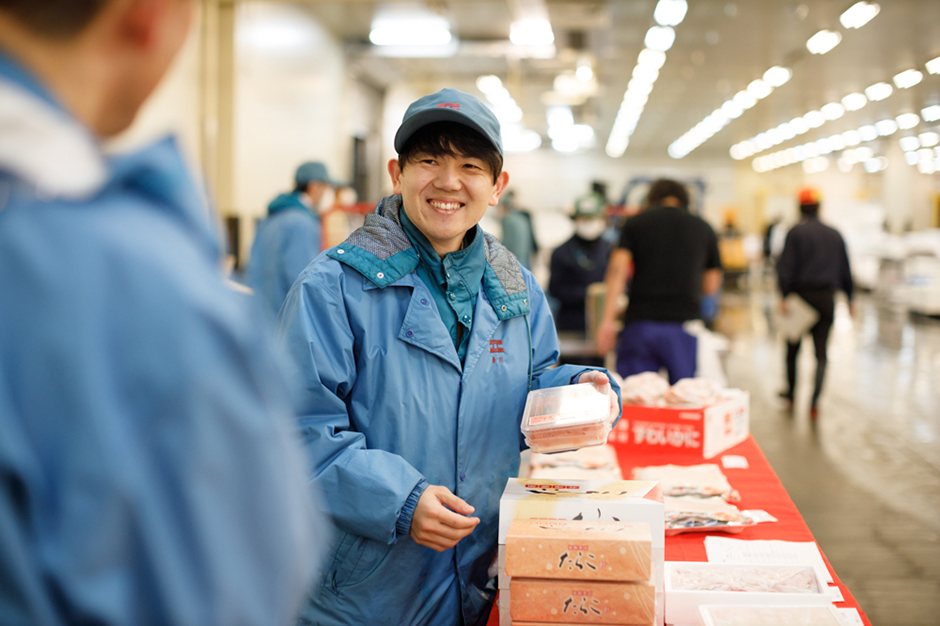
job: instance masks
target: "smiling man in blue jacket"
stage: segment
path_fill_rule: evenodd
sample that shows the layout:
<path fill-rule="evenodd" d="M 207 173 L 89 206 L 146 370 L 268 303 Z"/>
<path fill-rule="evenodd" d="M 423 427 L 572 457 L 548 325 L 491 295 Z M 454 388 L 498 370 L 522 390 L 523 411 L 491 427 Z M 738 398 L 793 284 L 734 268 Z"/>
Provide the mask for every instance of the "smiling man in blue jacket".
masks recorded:
<path fill-rule="evenodd" d="M 301 622 L 311 624 L 473 625 L 486 623 L 497 588 L 490 572 L 496 555 L 499 498 L 508 478 L 517 475 L 521 448 L 520 421 L 528 390 L 584 382 L 607 383 L 607 373 L 569 365 L 553 368 L 559 355 L 554 326 L 542 289 L 509 251 L 477 225 L 489 206 L 495 206 L 509 179 L 503 170 L 499 124 L 492 112 L 474 97 L 450 88 L 419 99 L 408 108 L 394 141 L 399 157 L 388 164 L 395 195 L 383 199 L 358 231 L 308 265 L 292 288 L 279 316 L 279 332 L 293 356 L 306 391 L 298 410 L 313 476 L 341 533 L 328 560 L 329 568 L 311 594 Z M 611 420 L 619 415 L 619 398 L 611 391 Z"/>

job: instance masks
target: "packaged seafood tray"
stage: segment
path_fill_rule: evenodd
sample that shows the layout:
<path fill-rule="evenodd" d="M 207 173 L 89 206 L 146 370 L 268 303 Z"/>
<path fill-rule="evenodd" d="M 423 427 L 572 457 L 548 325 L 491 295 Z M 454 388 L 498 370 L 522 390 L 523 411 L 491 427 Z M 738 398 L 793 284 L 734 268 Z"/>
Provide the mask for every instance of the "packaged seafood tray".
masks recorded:
<path fill-rule="evenodd" d="M 524 411 L 521 428 L 528 446 L 535 452 L 558 452 L 578 449 L 583 447 L 604 444 L 610 431 L 610 415 L 609 384 L 601 386 L 589 382 L 531 391 L 528 395 Z"/>

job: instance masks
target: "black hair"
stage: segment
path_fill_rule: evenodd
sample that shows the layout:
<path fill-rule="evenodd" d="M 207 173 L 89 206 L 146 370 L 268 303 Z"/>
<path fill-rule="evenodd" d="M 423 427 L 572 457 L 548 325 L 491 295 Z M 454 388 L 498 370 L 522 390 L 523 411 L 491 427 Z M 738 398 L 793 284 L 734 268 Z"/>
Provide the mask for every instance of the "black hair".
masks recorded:
<path fill-rule="evenodd" d="M 460 156 L 480 159 L 490 168 L 495 184 L 502 170 L 503 160 L 499 152 L 484 135 L 463 124 L 445 121 L 431 123 L 415 131 L 406 142 L 404 148 L 399 154 L 399 161 L 402 169 L 419 154 L 426 154 L 434 157 L 449 156 Z"/>
<path fill-rule="evenodd" d="M 8 14 L 21 24 L 38 35 L 58 39 L 68 39 L 78 34 L 85 29 L 111 0 L 0 0 L 0 11 Z"/>
<path fill-rule="evenodd" d="M 818 215 L 819 209 L 819 203 L 815 203 L 813 204 L 800 204 L 800 210 L 801 214 L 808 216 L 814 216 Z"/>
<path fill-rule="evenodd" d="M 648 206 L 657 206 L 667 198 L 671 197 L 677 200 L 682 208 L 688 209 L 689 203 L 689 195 L 687 190 L 682 184 L 670 179 L 659 179 L 652 183 L 647 195 L 647 202 Z"/>

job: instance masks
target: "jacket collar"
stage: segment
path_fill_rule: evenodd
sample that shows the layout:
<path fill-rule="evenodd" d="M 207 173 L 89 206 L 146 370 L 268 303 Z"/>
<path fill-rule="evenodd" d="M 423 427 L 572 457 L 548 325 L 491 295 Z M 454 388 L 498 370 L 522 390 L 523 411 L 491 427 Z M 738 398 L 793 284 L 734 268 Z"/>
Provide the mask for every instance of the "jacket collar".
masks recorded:
<path fill-rule="evenodd" d="M 402 203 L 401 196 L 394 195 L 385 198 L 379 202 L 374 212 L 366 216 L 363 226 L 356 230 L 341 244 L 329 250 L 327 255 L 357 271 L 377 287 L 384 288 L 416 270 L 419 260 L 419 256 L 401 225 L 400 214 Z M 500 320 L 528 314 L 530 309 L 525 281 L 521 266 L 514 256 L 494 237 L 480 230 L 482 235 L 486 262 L 483 274 L 482 288 Z"/>

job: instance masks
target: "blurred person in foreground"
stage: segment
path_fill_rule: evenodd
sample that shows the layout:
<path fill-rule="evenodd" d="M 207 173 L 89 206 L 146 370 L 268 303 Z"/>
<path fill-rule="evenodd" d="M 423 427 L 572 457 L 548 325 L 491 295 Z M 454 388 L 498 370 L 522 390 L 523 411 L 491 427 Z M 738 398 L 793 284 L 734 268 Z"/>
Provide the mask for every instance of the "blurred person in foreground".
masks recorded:
<path fill-rule="evenodd" d="M 584 333 L 586 329 L 585 304 L 588 286 L 593 283 L 603 282 L 611 250 L 611 243 L 602 237 L 608 227 L 603 197 L 593 193 L 577 198 L 572 217 L 575 232 L 569 239 L 553 251 L 550 261 L 550 277 L 547 292 L 559 302 L 559 309 L 555 319 L 557 330 Z"/>
<path fill-rule="evenodd" d="M 809 330 L 814 346 L 817 364 L 810 410 L 811 419 L 818 417 L 818 403 L 827 366 L 827 344 L 834 317 L 834 293 L 839 290 L 844 292 L 848 300 L 851 314 L 855 313 L 853 299 L 854 285 L 845 243 L 838 231 L 819 220 L 820 194 L 815 188 L 804 188 L 799 191 L 798 198 L 801 221 L 787 233 L 783 249 L 777 262 L 778 285 L 783 299 L 794 292 L 816 310 L 819 316 L 817 321 Z M 788 410 L 792 410 L 796 383 L 796 369 L 801 340 L 794 342 L 787 341 L 786 367 L 788 388 L 779 395 L 784 398 Z M 780 308 L 785 312 L 788 304 L 781 299 Z"/>
<path fill-rule="evenodd" d="M 528 390 L 579 383 L 607 384 L 607 372 L 566 365 L 554 368 L 559 352 L 553 321 L 544 294 L 531 273 L 496 239 L 477 226 L 489 206 L 495 206 L 506 186 L 499 122 L 487 106 L 469 94 L 447 88 L 411 103 L 393 141 L 399 157 L 387 163 L 394 195 L 384 198 L 347 240 L 318 256 L 293 285 L 278 318 L 278 330 L 293 356 L 306 390 L 297 410 L 308 447 L 313 483 L 321 488 L 341 534 L 333 549 L 330 567 L 312 593 L 300 620 L 305 624 L 389 624 L 441 626 L 474 626 L 487 623 L 496 592 L 495 569 L 499 500 L 508 478 L 517 475 L 523 441 L 519 426 Z M 617 394 L 611 389 L 611 420 L 620 415 Z"/>
<path fill-rule="evenodd" d="M 172 139 L 127 156 L 105 157 L 99 143 L 127 128 L 185 40 L 196 3 L 190 0 L 0 0 L 0 351 L 0 621 L 5 625 L 290 624 L 315 571 L 323 532 L 305 484 L 301 450 L 295 438 L 282 374 L 251 300 L 223 286 L 217 233 Z"/>
<path fill-rule="evenodd" d="M 296 169 L 294 191 L 280 194 L 269 204 L 267 217 L 260 223 L 253 243 L 246 273 L 247 283 L 275 318 L 291 286 L 299 274 L 321 251 L 321 212 L 327 208 L 337 184 L 329 177 L 327 169 L 323 163 L 310 161 L 302 164 Z"/>
<path fill-rule="evenodd" d="M 606 354 L 617 345 L 617 372 L 624 377 L 647 371 L 657 372 L 665 367 L 670 383 L 696 375 L 697 338 L 683 327 L 686 321 L 702 319 L 701 295 L 716 293 L 720 286 L 722 271 L 716 234 L 708 223 L 689 212 L 689 195 L 685 187 L 676 181 L 661 179 L 651 184 L 646 201 L 647 208 L 624 224 L 617 246 L 611 254 L 605 279 L 606 290 L 604 312 L 597 339 L 599 353 Z M 617 341 L 616 320 L 618 299 L 625 291 L 631 265 L 633 272 L 624 326 Z"/>

